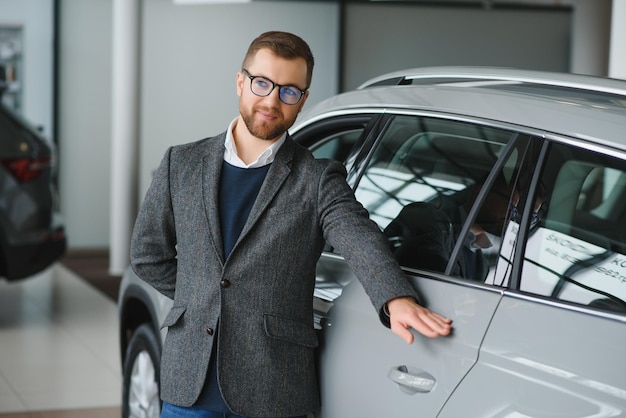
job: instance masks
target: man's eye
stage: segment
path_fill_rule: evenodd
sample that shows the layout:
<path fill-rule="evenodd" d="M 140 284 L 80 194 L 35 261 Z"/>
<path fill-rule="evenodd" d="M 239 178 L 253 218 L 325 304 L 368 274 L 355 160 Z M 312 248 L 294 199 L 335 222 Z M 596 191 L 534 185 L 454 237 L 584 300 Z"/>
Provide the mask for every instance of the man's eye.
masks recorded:
<path fill-rule="evenodd" d="M 255 84 L 260 88 L 266 89 L 267 88 L 271 87 L 271 83 L 267 80 L 263 79 L 255 79 Z"/>
<path fill-rule="evenodd" d="M 287 87 L 283 87 L 283 94 L 287 96 L 293 96 L 298 97 L 299 95 L 299 91 L 292 87 L 286 86 Z"/>

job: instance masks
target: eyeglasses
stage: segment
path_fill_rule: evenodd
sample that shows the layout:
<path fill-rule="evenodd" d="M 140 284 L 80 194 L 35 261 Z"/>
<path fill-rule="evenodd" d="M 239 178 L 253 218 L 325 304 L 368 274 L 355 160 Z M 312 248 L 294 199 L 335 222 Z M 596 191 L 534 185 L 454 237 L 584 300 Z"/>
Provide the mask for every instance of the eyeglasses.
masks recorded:
<path fill-rule="evenodd" d="M 510 209 L 510 219 L 511 219 L 518 223 L 521 221 L 521 216 L 517 208 L 518 207 L 512 206 Z M 538 212 L 532 212 L 531 217 L 531 226 L 533 226 L 539 222 L 540 220 L 540 216 Z"/>
<path fill-rule="evenodd" d="M 277 87 L 279 88 L 279 99 L 284 103 L 288 105 L 294 105 L 298 103 L 304 95 L 306 91 L 292 85 L 283 85 L 277 84 L 265 77 L 261 76 L 251 76 L 246 69 L 242 69 L 243 74 L 250 79 L 251 83 L 250 84 L 251 92 L 260 97 L 265 97 L 271 94 L 273 90 Z"/>

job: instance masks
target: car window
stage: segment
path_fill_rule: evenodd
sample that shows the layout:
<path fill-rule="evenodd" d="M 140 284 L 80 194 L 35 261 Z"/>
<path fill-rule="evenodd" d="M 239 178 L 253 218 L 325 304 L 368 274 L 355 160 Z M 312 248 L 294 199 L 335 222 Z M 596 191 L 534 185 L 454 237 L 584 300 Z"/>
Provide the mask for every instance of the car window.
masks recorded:
<path fill-rule="evenodd" d="M 333 159 L 344 162 L 359 139 L 360 139 L 363 132 L 363 128 L 359 129 L 355 129 L 337 133 L 328 136 L 311 147 L 310 148 L 315 158 L 324 158 Z"/>
<path fill-rule="evenodd" d="M 555 299 L 567 301 L 613 311 L 626 312 L 626 164 L 623 160 L 564 145 L 553 145 L 549 152 L 533 204 L 533 213 L 520 282 L 521 290 Z"/>
<path fill-rule="evenodd" d="M 518 223 L 521 216 L 521 211 L 527 198 L 530 181 L 533 175 L 542 141 L 540 138 L 520 134 L 516 134 L 502 160 L 502 166 L 495 168 L 486 181 L 475 188 L 473 198 L 469 199 L 463 209 L 471 206 L 467 221 L 462 232 L 463 241 L 457 243 L 459 248 L 458 257 L 450 273 L 473 280 L 501 286 L 505 285 L 511 272 L 512 248 L 514 250 L 516 235 L 505 235 L 510 231 L 518 231 Z"/>
<path fill-rule="evenodd" d="M 316 158 L 328 158 L 337 160 L 346 163 L 355 153 L 364 140 L 367 129 L 370 124 L 374 124 L 376 119 L 375 115 L 367 114 L 358 114 L 354 115 L 346 115 L 331 117 L 314 122 L 291 134 L 295 141 L 311 150 Z"/>
<path fill-rule="evenodd" d="M 507 131 L 466 123 L 414 116 L 396 116 L 376 145 L 355 191 L 356 197 L 365 207 L 388 239 L 393 253 L 403 266 L 440 272 L 444 272 L 456 241 L 460 239 L 467 216 L 482 186 L 513 134 Z M 509 183 L 515 170 L 519 156 L 512 159 L 514 167 L 505 166 L 501 173 Z M 469 278 L 469 271 L 458 268 L 455 273 Z M 506 211 L 510 197 L 506 197 Z"/>

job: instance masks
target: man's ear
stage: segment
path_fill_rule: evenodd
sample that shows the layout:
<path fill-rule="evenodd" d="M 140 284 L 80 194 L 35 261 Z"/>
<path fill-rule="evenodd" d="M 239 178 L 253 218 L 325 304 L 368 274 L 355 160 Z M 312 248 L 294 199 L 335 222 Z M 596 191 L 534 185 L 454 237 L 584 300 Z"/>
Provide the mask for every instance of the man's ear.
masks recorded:
<path fill-rule="evenodd" d="M 236 79 L 237 96 L 241 97 L 242 93 L 243 86 L 245 79 L 244 74 L 241 72 L 237 72 Z"/>

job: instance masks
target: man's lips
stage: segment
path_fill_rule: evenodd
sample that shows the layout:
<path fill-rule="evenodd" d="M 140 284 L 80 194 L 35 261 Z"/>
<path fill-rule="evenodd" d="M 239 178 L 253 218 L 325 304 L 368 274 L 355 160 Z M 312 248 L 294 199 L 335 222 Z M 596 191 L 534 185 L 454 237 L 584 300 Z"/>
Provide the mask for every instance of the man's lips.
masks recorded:
<path fill-rule="evenodd" d="M 276 112 L 269 110 L 260 109 L 256 111 L 262 118 L 270 120 L 275 120 L 275 119 L 279 118 L 279 116 Z"/>

